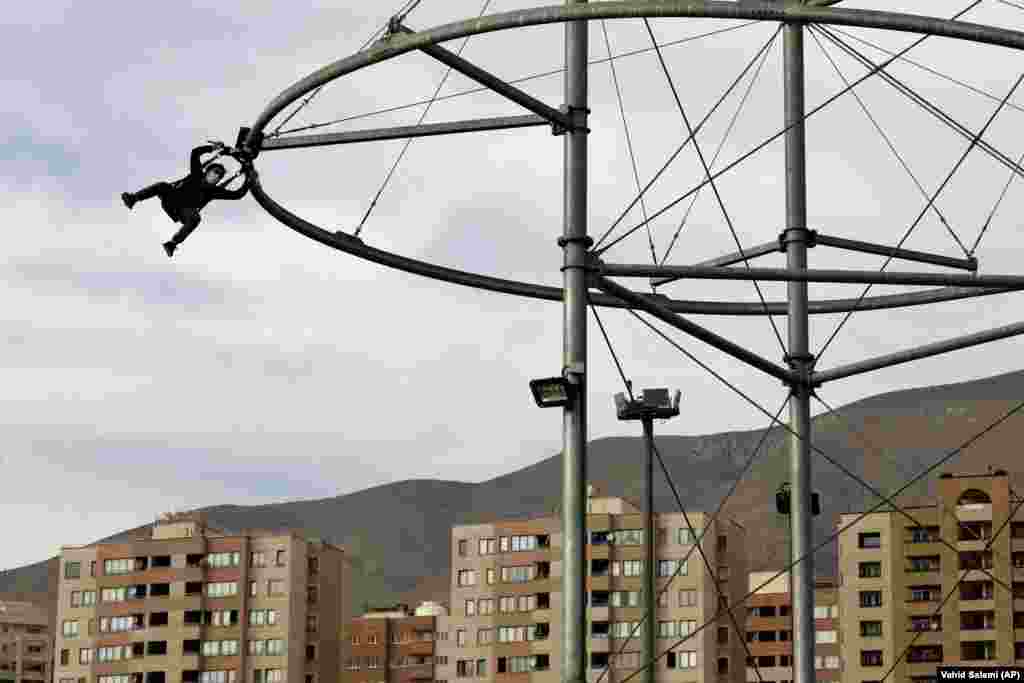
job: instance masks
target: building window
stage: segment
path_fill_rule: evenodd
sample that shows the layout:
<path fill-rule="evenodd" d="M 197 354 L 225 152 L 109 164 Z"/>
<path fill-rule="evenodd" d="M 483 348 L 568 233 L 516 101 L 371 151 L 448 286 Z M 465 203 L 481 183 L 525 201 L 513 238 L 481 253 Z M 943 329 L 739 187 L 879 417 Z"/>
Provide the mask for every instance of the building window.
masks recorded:
<path fill-rule="evenodd" d="M 90 664 L 93 660 L 93 650 L 90 648 L 83 648 L 79 650 L 79 657 L 78 657 L 80 665 L 86 665 Z"/>
<path fill-rule="evenodd" d="M 678 575 L 685 576 L 688 574 L 688 562 L 685 560 L 660 560 L 657 564 L 657 573 L 658 577 L 674 577 L 678 571 Z"/>
<path fill-rule="evenodd" d="M 135 562 L 131 559 L 123 558 L 121 559 L 110 559 L 104 560 L 104 575 L 119 575 L 131 573 L 135 570 Z"/>
<path fill-rule="evenodd" d="M 311 644 L 306 646 L 306 661 L 316 661 L 316 645 Z"/>
<path fill-rule="evenodd" d="M 199 675 L 199 683 L 235 683 L 237 674 L 236 670 L 219 670 L 217 671 L 201 671 Z"/>
<path fill-rule="evenodd" d="M 859 591 L 860 608 L 873 608 L 882 606 L 882 595 L 881 591 Z"/>
<path fill-rule="evenodd" d="M 207 556 L 207 565 L 212 568 L 238 567 L 240 563 L 240 552 L 223 552 L 221 553 L 212 553 Z"/>
<path fill-rule="evenodd" d="M 537 536 L 513 536 L 510 538 L 511 552 L 530 551 L 537 549 Z"/>
<path fill-rule="evenodd" d="M 643 567 L 643 561 L 639 560 L 626 560 L 622 561 L 614 561 L 611 563 L 612 575 L 614 576 L 637 577 L 642 575 Z"/>
<path fill-rule="evenodd" d="M 674 638 L 677 634 L 677 622 L 673 621 L 658 621 L 657 636 L 659 638 Z"/>
<path fill-rule="evenodd" d="M 881 547 L 881 536 L 880 532 L 865 532 L 858 534 L 858 547 L 862 549 L 877 549 Z"/>
<path fill-rule="evenodd" d="M 521 583 L 533 580 L 536 574 L 536 567 L 532 565 L 523 566 L 501 567 L 501 578 L 502 582 L 511 583 Z M 475 571 L 474 573 L 474 582 L 475 580 Z"/>
<path fill-rule="evenodd" d="M 257 581 L 249 581 L 249 594 L 251 597 L 255 597 L 258 595 L 257 586 Z"/>
<path fill-rule="evenodd" d="M 457 541 L 457 552 L 460 557 L 466 557 L 469 553 L 469 544 L 468 540 L 462 539 Z"/>
<path fill-rule="evenodd" d="M 814 606 L 814 619 L 828 619 L 830 614 L 829 606 Z"/>
<path fill-rule="evenodd" d="M 378 644 L 378 638 L 376 634 L 370 634 L 367 639 L 367 644 L 370 645 L 374 645 Z"/>
<path fill-rule="evenodd" d="M 478 645 L 484 645 L 492 642 L 493 636 L 493 629 L 478 629 L 478 637 L 477 641 Z"/>
<path fill-rule="evenodd" d="M 476 664 L 476 677 L 485 677 L 487 674 L 487 659 L 477 659 Z"/>
<path fill-rule="evenodd" d="M 679 607 L 693 607 L 697 606 L 697 591 L 692 589 L 684 589 L 679 591 Z"/>
<path fill-rule="evenodd" d="M 861 650 L 861 665 L 865 667 L 879 667 L 883 666 L 883 652 L 880 650 Z"/>
<path fill-rule="evenodd" d="M 208 583 L 206 587 L 206 593 L 207 597 L 215 598 L 222 597 L 228 597 L 237 595 L 237 582 L 216 582 L 212 583 Z"/>
<path fill-rule="evenodd" d="M 66 562 L 64 566 L 64 578 L 68 580 L 79 579 L 81 572 L 81 562 Z"/>
<path fill-rule="evenodd" d="M 488 585 L 494 585 L 497 580 L 497 574 L 495 568 L 488 568 L 486 571 L 486 580 Z"/>
<path fill-rule="evenodd" d="M 881 577 L 881 562 L 863 562 L 859 563 L 858 572 L 860 578 L 877 578 Z"/>
<path fill-rule="evenodd" d="M 201 647 L 201 654 L 204 656 L 229 656 L 238 655 L 239 640 L 214 640 L 212 641 L 203 641 Z"/>
<path fill-rule="evenodd" d="M 207 623 L 217 626 L 225 627 L 239 624 L 239 614 L 238 610 L 214 610 L 208 614 Z"/>
<path fill-rule="evenodd" d="M 456 667 L 456 677 L 463 678 L 471 676 L 471 667 L 473 663 L 473 660 L 457 660 Z"/>
<path fill-rule="evenodd" d="M 506 536 L 504 536 L 499 538 L 499 544 L 500 552 L 504 553 L 509 551 L 509 538 Z"/>
<path fill-rule="evenodd" d="M 494 613 L 495 601 L 491 597 L 486 599 L 480 599 L 478 605 L 477 613 L 481 616 L 486 616 Z"/>
<path fill-rule="evenodd" d="M 307 615 L 306 628 L 307 633 L 314 633 L 318 632 L 318 615 Z"/>
<path fill-rule="evenodd" d="M 476 612 L 476 600 L 465 600 L 465 616 L 475 616 Z"/>
<path fill-rule="evenodd" d="M 255 656 L 277 656 L 285 654 L 284 640 L 280 639 L 270 639 L 266 640 L 249 640 L 249 654 Z"/>
<path fill-rule="evenodd" d="M 882 621 L 860 621 L 860 633 L 862 637 L 882 637 Z"/>
<path fill-rule="evenodd" d="M 718 645 L 727 645 L 729 641 L 730 632 L 728 627 L 718 627 L 717 640 Z"/>
<path fill-rule="evenodd" d="M 311 577 L 316 576 L 319 572 L 319 557 L 308 557 L 308 572 Z"/>
<path fill-rule="evenodd" d="M 285 566 L 286 550 L 277 550 L 275 556 L 275 562 L 276 566 L 280 567 Z"/>
<path fill-rule="evenodd" d="M 256 669 L 254 672 L 254 683 L 282 683 L 284 679 L 283 670 L 279 669 Z"/>
<path fill-rule="evenodd" d="M 837 632 L 834 630 L 823 630 L 821 631 L 816 631 L 815 636 L 816 643 L 823 644 L 837 643 Z"/>
<path fill-rule="evenodd" d="M 281 596 L 285 594 L 285 588 L 284 581 L 279 579 L 268 580 L 267 596 Z"/>
<path fill-rule="evenodd" d="M 265 553 L 261 551 L 255 551 L 250 553 L 250 566 L 255 568 L 259 568 L 266 567 L 266 560 Z"/>
<path fill-rule="evenodd" d="M 457 585 L 460 587 L 476 586 L 476 570 L 459 570 L 457 574 Z"/>
<path fill-rule="evenodd" d="M 62 649 L 60 652 L 60 666 L 68 666 L 70 659 L 70 650 L 66 649 Z"/>
<path fill-rule="evenodd" d="M 64 621 L 62 627 L 63 638 L 75 638 L 79 636 L 79 630 L 80 622 L 77 620 L 72 620 L 68 621 Z"/>
<path fill-rule="evenodd" d="M 668 663 L 669 668 L 684 669 L 693 669 L 697 668 L 697 651 L 682 651 L 680 652 L 669 652 Z"/>
<path fill-rule="evenodd" d="M 456 647 L 465 647 L 466 643 L 466 629 L 457 629 L 456 632 Z"/>
<path fill-rule="evenodd" d="M 318 604 L 318 586 L 307 586 L 307 600 L 308 604 L 313 605 Z"/>
<path fill-rule="evenodd" d="M 497 538 L 481 538 L 479 541 L 479 555 L 483 556 L 486 555 L 492 555 L 497 553 Z"/>

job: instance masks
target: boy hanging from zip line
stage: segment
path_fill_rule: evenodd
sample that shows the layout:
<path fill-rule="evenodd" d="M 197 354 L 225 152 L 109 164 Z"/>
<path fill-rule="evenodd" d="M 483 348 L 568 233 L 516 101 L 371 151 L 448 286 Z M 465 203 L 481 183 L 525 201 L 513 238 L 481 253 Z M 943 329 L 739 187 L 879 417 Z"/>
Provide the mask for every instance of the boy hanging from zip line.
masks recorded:
<path fill-rule="evenodd" d="M 222 141 L 193 148 L 190 157 L 190 172 L 185 178 L 172 182 L 158 182 L 134 193 L 122 193 L 121 198 L 128 209 L 132 209 L 137 202 L 156 197 L 160 199 L 162 208 L 171 220 L 183 226 L 163 246 L 168 257 L 172 256 L 177 248 L 198 226 L 201 221 L 200 211 L 213 200 L 237 200 L 243 198 L 249 191 L 251 162 L 247 156 L 226 146 Z M 227 173 L 226 168 L 215 160 L 221 156 L 229 156 L 239 161 L 242 166 L 241 171 L 226 182 L 221 182 Z M 226 188 L 239 174 L 244 175 L 244 183 L 233 191 Z M 211 152 L 217 152 L 214 157 L 203 163 L 201 156 Z"/>

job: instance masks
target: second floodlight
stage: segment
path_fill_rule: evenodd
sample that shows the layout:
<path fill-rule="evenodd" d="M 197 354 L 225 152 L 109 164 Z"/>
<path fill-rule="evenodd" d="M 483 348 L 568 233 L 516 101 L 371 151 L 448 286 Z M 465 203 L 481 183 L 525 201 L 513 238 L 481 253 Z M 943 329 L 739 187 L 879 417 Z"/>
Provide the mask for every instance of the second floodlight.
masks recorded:
<path fill-rule="evenodd" d="M 616 394 L 614 399 L 619 420 L 666 419 L 679 415 L 679 405 L 681 398 L 681 391 L 677 390 L 672 397 L 668 388 L 642 390 L 640 397 L 631 400 L 623 393 Z"/>

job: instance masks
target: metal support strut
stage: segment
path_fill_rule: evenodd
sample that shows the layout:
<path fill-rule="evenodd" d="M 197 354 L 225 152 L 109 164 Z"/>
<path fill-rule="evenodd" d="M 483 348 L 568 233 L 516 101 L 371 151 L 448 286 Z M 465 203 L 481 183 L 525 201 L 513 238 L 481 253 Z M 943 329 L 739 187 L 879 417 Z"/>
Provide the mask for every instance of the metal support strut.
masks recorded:
<path fill-rule="evenodd" d="M 588 668 L 587 655 L 588 634 L 585 592 L 587 472 L 586 461 L 587 422 L 586 343 L 588 294 L 587 229 L 587 179 L 588 25 L 586 21 L 570 21 L 565 26 L 565 107 L 570 119 L 564 139 L 564 213 L 563 236 L 559 243 L 563 250 L 563 367 L 568 379 L 576 385 L 575 400 L 565 406 L 563 415 L 562 558 L 561 679 L 563 683 L 585 683 Z M 568 4 L 578 4 L 587 0 L 566 0 Z"/>
<path fill-rule="evenodd" d="M 813 555 L 804 556 L 813 548 L 811 504 L 810 439 L 811 435 L 809 378 L 814 360 L 809 351 L 808 287 L 806 282 L 790 281 L 788 285 L 788 351 L 786 359 L 796 379 L 791 385 L 790 408 L 790 478 L 792 489 L 791 534 L 793 641 L 793 683 L 813 683 L 815 679 L 814 655 L 815 637 L 813 614 L 814 584 Z M 798 23 L 788 23 L 783 27 L 785 124 L 788 128 L 785 139 L 786 229 L 784 238 L 788 270 L 806 270 L 809 235 L 806 223 L 806 175 L 804 73 L 803 26 Z"/>

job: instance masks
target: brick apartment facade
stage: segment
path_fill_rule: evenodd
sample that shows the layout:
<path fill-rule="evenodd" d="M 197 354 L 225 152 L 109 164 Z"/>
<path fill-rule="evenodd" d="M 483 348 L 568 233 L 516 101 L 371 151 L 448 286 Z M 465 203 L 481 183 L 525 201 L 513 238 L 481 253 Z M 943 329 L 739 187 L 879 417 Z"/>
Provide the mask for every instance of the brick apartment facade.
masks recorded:
<path fill-rule="evenodd" d="M 793 679 L 792 658 L 792 603 L 788 573 L 776 577 L 777 572 L 756 572 L 749 575 L 749 591 L 757 590 L 747 602 L 748 608 L 746 626 L 750 655 L 747 661 L 747 682 L 791 683 Z M 815 627 L 816 633 L 815 656 L 816 681 L 837 683 L 842 680 L 841 642 L 838 587 L 835 579 L 817 579 L 815 594 Z"/>
<path fill-rule="evenodd" d="M 389 610 L 373 610 L 362 617 L 352 620 L 350 628 L 350 653 L 341 679 L 343 683 L 428 683 L 435 680 L 435 636 L 438 618 L 433 615 L 417 616 L 409 612 L 406 606 L 401 605 Z"/>
<path fill-rule="evenodd" d="M 466 678 L 486 678 L 501 683 L 533 682 L 558 683 L 560 676 L 560 519 L 554 517 L 454 527 L 452 531 L 452 565 L 451 614 L 438 629 L 436 680 L 447 681 Z M 592 497 L 588 509 L 587 583 L 591 637 L 588 647 L 588 680 L 595 682 L 608 665 L 612 665 L 605 681 L 616 683 L 641 666 L 639 630 L 621 656 L 615 656 L 644 611 L 640 596 L 645 548 L 642 537 L 643 517 L 635 506 L 622 499 Z M 745 680 L 745 649 L 727 617 L 695 635 L 658 662 L 657 681 L 738 682 Z M 709 619 L 717 611 L 718 597 L 698 552 L 694 552 L 659 603 L 657 648 L 666 649 Z M 730 604 L 740 601 L 747 589 L 743 528 L 730 521 L 713 522 L 701 544 Z M 658 576 L 656 588 L 661 589 L 693 544 L 682 514 L 656 515 Z M 709 518 L 702 513 L 688 514 L 698 535 Z M 742 635 L 743 616 L 737 618 Z"/>
<path fill-rule="evenodd" d="M 907 509 L 919 525 L 896 513 L 871 513 L 840 536 L 841 609 L 847 682 L 877 681 L 895 664 L 890 682 L 928 683 L 936 680 L 939 665 L 991 666 L 1024 664 L 1024 518 L 1005 472 L 974 476 L 942 475 L 938 481 L 938 500 L 932 505 Z M 860 514 L 843 514 L 839 524 L 852 523 Z M 938 541 L 944 538 L 955 550 Z"/>
<path fill-rule="evenodd" d="M 151 537 L 128 542 L 62 548 L 56 640 L 56 683 L 333 683 L 340 669 L 346 643 L 341 636 L 348 616 L 349 574 L 343 549 L 289 532 L 262 531 L 234 534 L 206 527 L 201 518 L 168 517 L 153 526 Z"/>
<path fill-rule="evenodd" d="M 53 655 L 51 649 L 52 635 L 49 631 L 49 616 L 45 608 L 26 602 L 0 601 L 0 683 L 51 683 Z"/>

